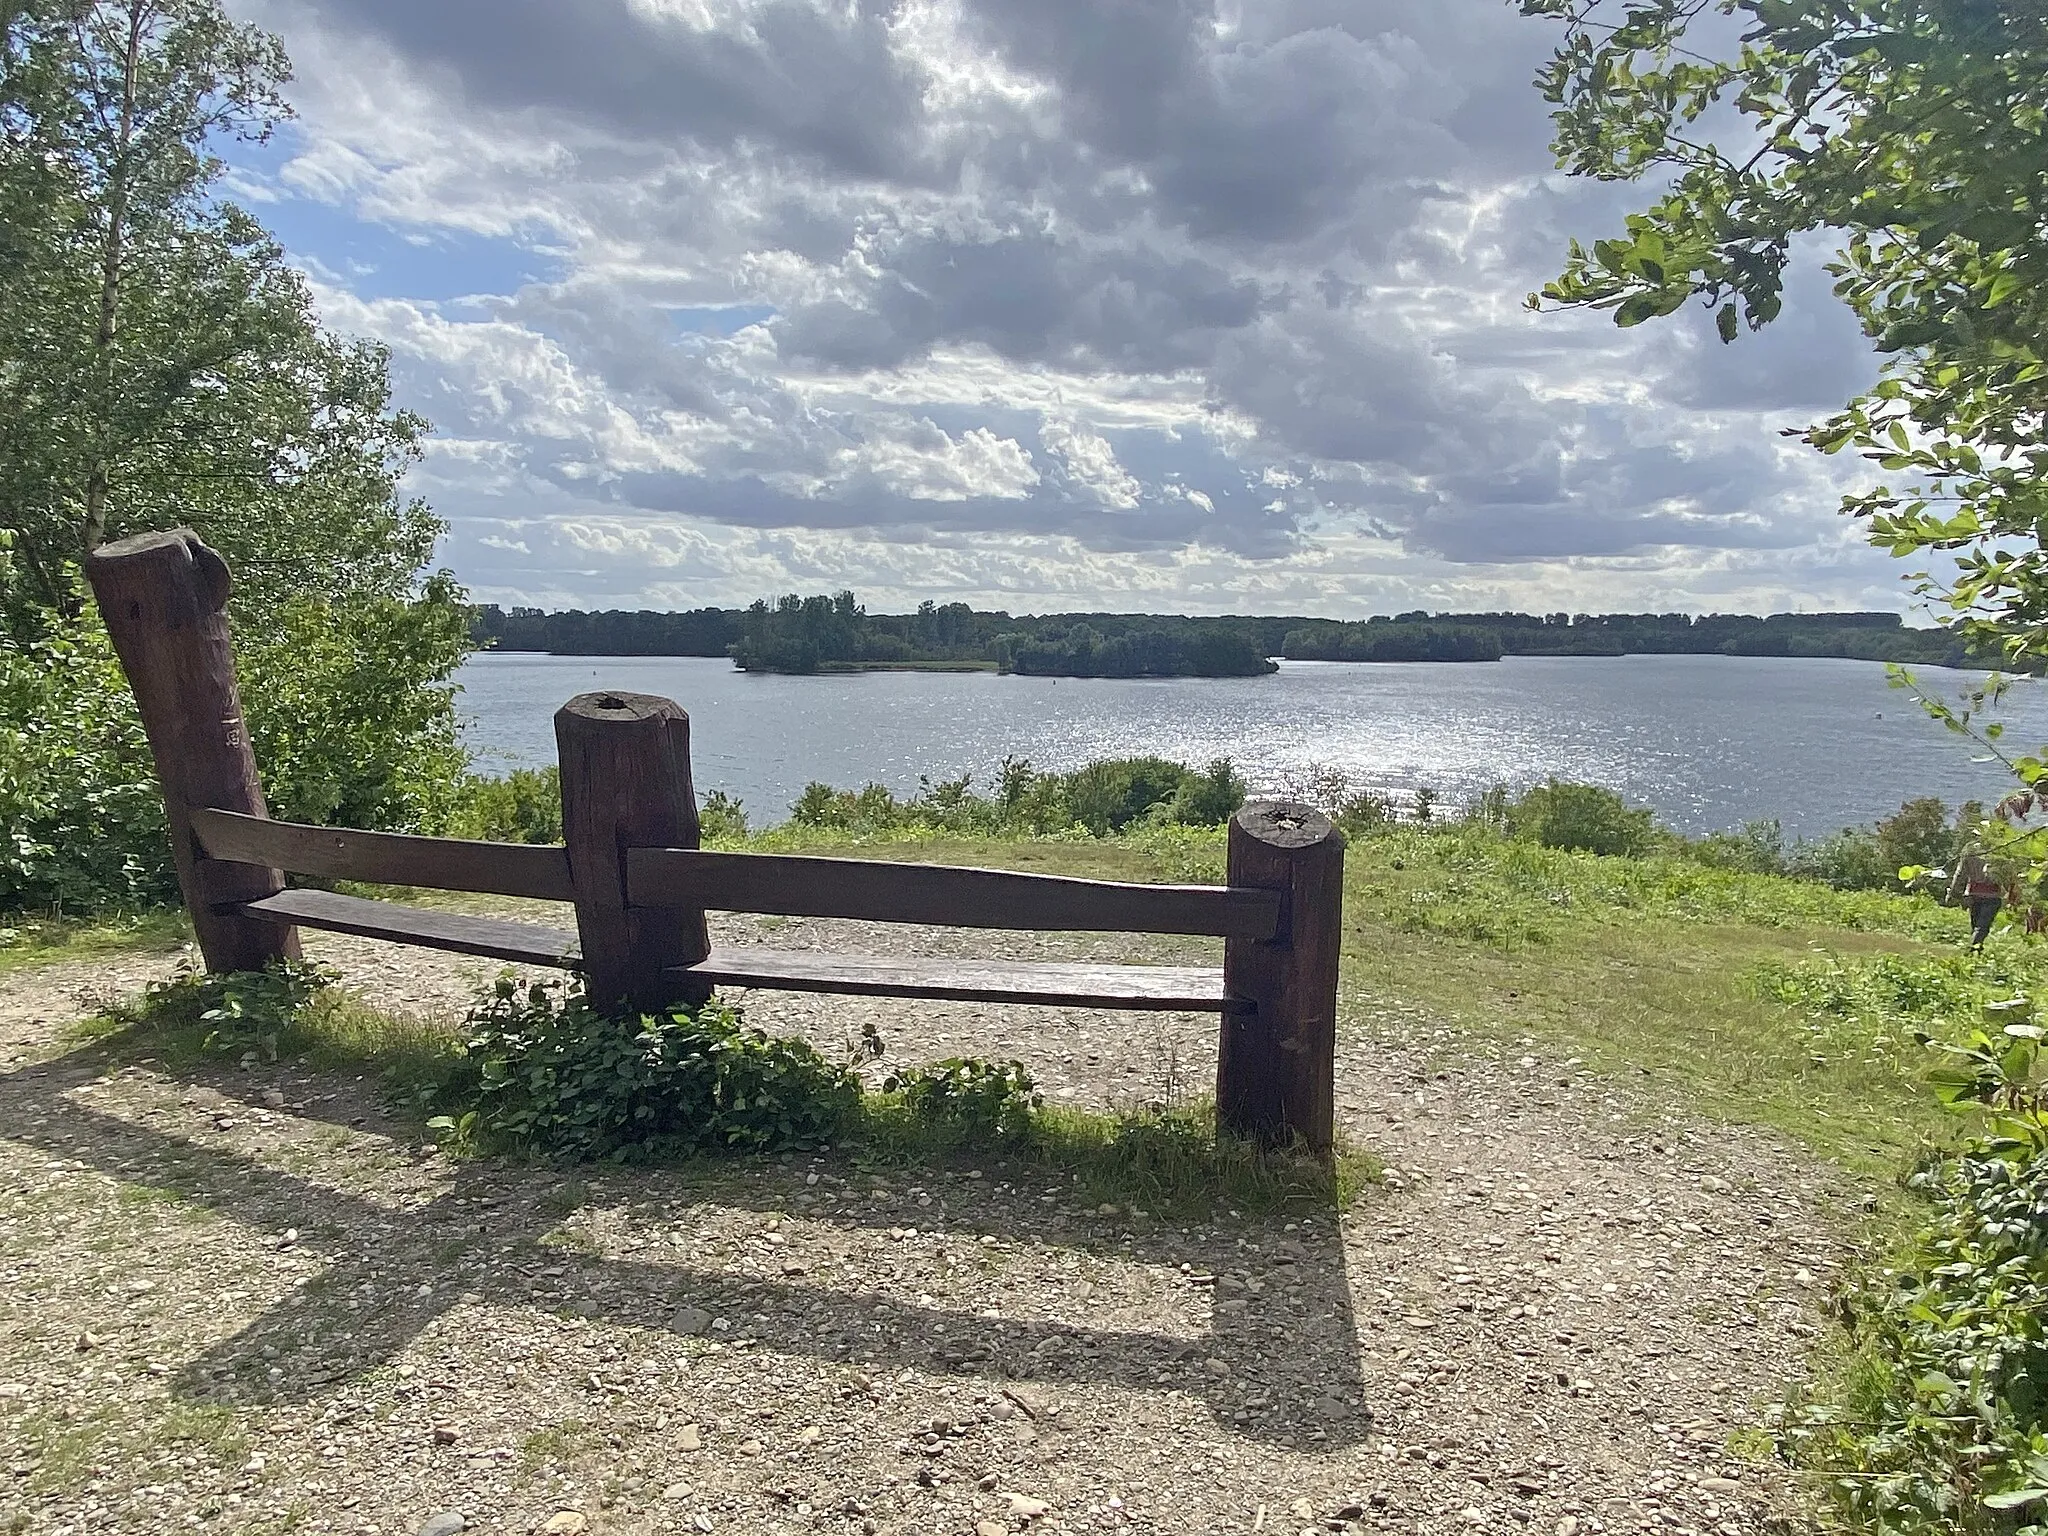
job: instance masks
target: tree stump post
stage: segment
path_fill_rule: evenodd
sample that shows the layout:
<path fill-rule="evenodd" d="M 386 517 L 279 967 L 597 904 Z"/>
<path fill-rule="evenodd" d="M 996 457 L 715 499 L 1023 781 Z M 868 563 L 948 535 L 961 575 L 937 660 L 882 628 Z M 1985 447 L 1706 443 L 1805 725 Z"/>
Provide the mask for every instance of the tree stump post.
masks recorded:
<path fill-rule="evenodd" d="M 1272 890 L 1282 894 L 1281 922 L 1271 941 L 1227 940 L 1223 975 L 1227 995 L 1253 1004 L 1252 1011 L 1225 1014 L 1220 1039 L 1217 1087 L 1218 1126 L 1269 1145 L 1298 1141 L 1319 1156 L 1328 1156 L 1334 1144 L 1334 1068 L 1336 1005 L 1341 936 L 1343 836 L 1322 813 L 1304 805 L 1256 801 L 1241 808 L 1228 823 L 1227 884 Z"/>
<path fill-rule="evenodd" d="M 87 577 L 138 705 L 166 806 L 180 888 L 209 972 L 261 970 L 273 960 L 300 957 L 297 932 L 291 927 L 228 914 L 225 907 L 274 895 L 285 887 L 282 872 L 261 866 L 203 860 L 191 824 L 192 810 L 217 809 L 261 817 L 268 815 L 243 715 L 225 609 L 232 582 L 225 561 L 190 530 L 183 528 L 115 541 L 90 552 L 84 563 Z"/>
<path fill-rule="evenodd" d="M 710 953 L 704 912 L 633 906 L 628 903 L 625 852 L 632 847 L 697 848 L 701 835 L 691 771 L 688 714 L 675 703 L 656 695 L 600 692 L 573 697 L 555 716 L 560 767 L 564 837 L 570 862 L 587 995 L 599 1010 L 654 1012 L 678 1001 L 699 1002 L 709 995 L 709 987 L 680 983 L 665 974 L 671 968 L 699 963 Z"/>

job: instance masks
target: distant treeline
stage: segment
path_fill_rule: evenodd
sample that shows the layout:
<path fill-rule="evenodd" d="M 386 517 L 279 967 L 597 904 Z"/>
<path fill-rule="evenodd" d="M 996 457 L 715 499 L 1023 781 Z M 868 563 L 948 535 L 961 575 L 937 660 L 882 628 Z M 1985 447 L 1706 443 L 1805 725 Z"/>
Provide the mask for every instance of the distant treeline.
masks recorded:
<path fill-rule="evenodd" d="M 581 655 L 730 656 L 746 670 L 805 673 L 880 667 L 981 667 L 1041 676 L 1256 676 L 1272 670 L 1268 657 L 1332 661 L 1493 661 L 1505 656 L 1607 656 L 1657 654 L 1828 657 L 1949 666 L 1993 664 L 1948 630 L 1909 628 L 1892 612 L 1769 615 L 1441 613 L 1418 611 L 1354 622 L 1312 618 L 1076 613 L 1029 617 L 928 602 L 909 615 L 868 614 L 851 592 L 833 596 L 785 597 L 741 610 L 554 612 L 487 605 L 474 611 L 477 643 L 502 650 Z"/>
<path fill-rule="evenodd" d="M 1709 654 L 1822 657 L 1958 666 L 1991 660 L 1972 655 L 1962 639 L 1945 628 L 1908 629 L 1898 614 L 1874 612 L 1750 615 L 1627 614 L 1538 616 L 1519 613 L 1430 614 L 1418 611 L 1353 623 L 1314 619 L 1287 633 L 1282 653 L 1290 659 L 1348 661 L 1494 660 L 1502 656 L 1617 656 L 1631 654 Z"/>

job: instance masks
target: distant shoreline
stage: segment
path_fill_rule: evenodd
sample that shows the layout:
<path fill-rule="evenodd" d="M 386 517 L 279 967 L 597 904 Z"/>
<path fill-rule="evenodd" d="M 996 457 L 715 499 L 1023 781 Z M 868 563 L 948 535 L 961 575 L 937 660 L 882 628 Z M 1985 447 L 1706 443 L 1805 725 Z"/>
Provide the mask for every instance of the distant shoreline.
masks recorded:
<path fill-rule="evenodd" d="M 1504 652 L 1499 657 L 1336 660 L 1325 658 L 1274 658 L 1279 662 L 1346 668 L 1401 665 L 1463 666 L 1475 663 L 1520 660 L 1607 660 L 1683 656 L 1732 661 L 1837 660 L 1877 665 L 1892 665 L 1893 658 L 1812 652 L 1750 654 L 1720 651 L 1641 651 Z M 992 661 L 828 662 L 809 672 L 733 666 L 740 673 L 769 676 L 847 676 L 879 673 L 975 674 L 1114 681 L 1238 680 L 1265 674 L 1152 674 L 1130 675 L 1023 672 Z M 734 661 L 729 655 L 684 651 L 662 652 L 637 651 L 557 650 L 495 644 L 477 649 L 471 656 L 545 656 L 566 659 Z M 2001 669 L 1985 661 L 1908 659 L 1901 664 L 1947 670 L 1993 672 Z"/>
<path fill-rule="evenodd" d="M 1886 612 L 1732 614 L 1405 613 L 1353 622 L 1300 616 L 1079 613 L 1028 616 L 927 602 L 911 614 L 870 614 L 850 591 L 829 596 L 785 597 L 743 609 L 560 611 L 484 606 L 473 609 L 472 638 L 481 646 L 558 655 L 731 657 L 743 671 L 800 675 L 875 670 L 984 671 L 1064 677 L 1248 677 L 1272 672 L 1272 659 L 1342 662 L 1486 662 L 1513 656 L 1604 656 L 1698 654 L 1836 659 L 1995 670 L 2000 657 L 1976 650 L 1954 630 L 1907 627 L 1899 614 Z"/>

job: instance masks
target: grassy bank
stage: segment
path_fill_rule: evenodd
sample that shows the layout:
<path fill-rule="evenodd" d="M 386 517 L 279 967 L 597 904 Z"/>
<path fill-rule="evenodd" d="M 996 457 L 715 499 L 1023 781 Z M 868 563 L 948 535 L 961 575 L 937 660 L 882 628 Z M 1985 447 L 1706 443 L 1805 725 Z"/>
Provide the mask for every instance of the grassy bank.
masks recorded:
<path fill-rule="evenodd" d="M 1353 840 L 1347 854 L 1344 984 L 1354 1019 L 1388 1007 L 1420 1011 L 1505 1048 L 1533 1037 L 1601 1072 L 1648 1082 L 1708 1116 L 1777 1128 L 1862 1176 L 1888 1183 L 1922 1147 L 1954 1137 L 1956 1124 L 1925 1092 L 1926 1053 L 1911 1031 L 1961 1032 L 1991 992 L 2029 984 L 2043 969 L 2034 944 L 2002 934 L 1982 962 L 1960 957 L 1964 917 L 1925 896 L 1835 890 L 1816 881 L 1713 869 L 1680 854 L 1612 857 L 1547 849 L 1481 828 L 1392 826 Z M 973 839 L 903 830 L 868 838 L 793 823 L 745 840 L 748 848 L 1007 867 L 1108 879 L 1210 881 L 1222 879 L 1223 839 L 1219 829 L 1156 826 L 1113 838 Z"/>

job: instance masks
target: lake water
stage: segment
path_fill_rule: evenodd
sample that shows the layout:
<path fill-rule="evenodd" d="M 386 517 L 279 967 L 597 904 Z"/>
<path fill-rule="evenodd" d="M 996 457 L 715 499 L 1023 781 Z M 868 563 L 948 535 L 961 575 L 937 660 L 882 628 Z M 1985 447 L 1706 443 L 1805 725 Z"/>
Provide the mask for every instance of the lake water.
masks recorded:
<path fill-rule="evenodd" d="M 1282 790 L 1322 768 L 1339 770 L 1353 786 L 1405 793 L 1426 785 L 1453 806 L 1496 781 L 1519 787 L 1551 775 L 1607 785 L 1656 810 L 1667 824 L 1692 834 L 1775 816 L 1789 834 L 1813 836 L 1888 814 L 1909 796 L 1994 797 L 2005 787 L 1996 771 L 1889 685 L 1882 665 L 1849 661 L 1726 657 L 1520 658 L 1470 665 L 1289 663 L 1267 678 L 1124 681 L 923 673 L 804 677 L 745 675 L 723 660 L 480 654 L 461 671 L 470 742 L 485 770 L 553 763 L 552 712 L 572 695 L 597 688 L 654 693 L 677 700 L 691 715 L 696 785 L 740 796 L 757 826 L 780 820 L 807 781 L 915 790 L 919 779 L 973 774 L 985 786 L 1005 756 L 1023 756 L 1041 768 L 1069 768 L 1095 758 L 1152 753 L 1194 764 L 1229 755 L 1256 789 Z M 2013 744 L 2048 742 L 2048 690 L 2031 683 L 2016 687 L 2003 712 Z M 1966 675 L 1930 668 L 1919 674 L 1922 685 L 1953 695 Z"/>

